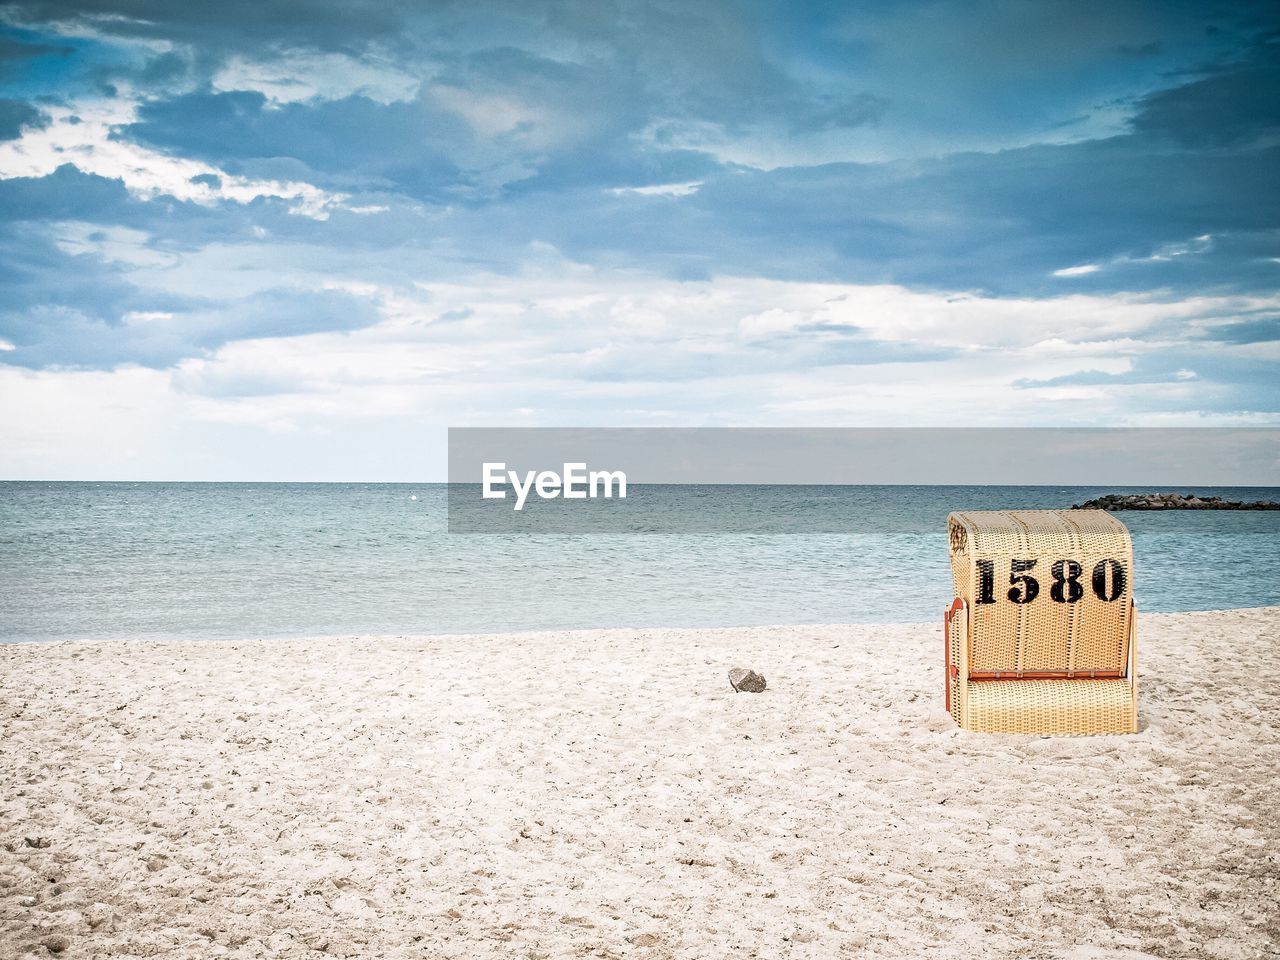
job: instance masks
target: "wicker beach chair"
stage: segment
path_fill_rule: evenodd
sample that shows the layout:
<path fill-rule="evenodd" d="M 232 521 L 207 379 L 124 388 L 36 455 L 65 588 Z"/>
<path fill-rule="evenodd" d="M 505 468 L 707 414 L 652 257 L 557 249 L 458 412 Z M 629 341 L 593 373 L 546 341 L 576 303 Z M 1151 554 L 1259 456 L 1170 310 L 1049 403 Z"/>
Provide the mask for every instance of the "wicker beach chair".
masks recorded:
<path fill-rule="evenodd" d="M 1132 600 L 1133 545 L 1125 525 L 1102 510 L 1029 511 L 954 512 L 947 518 L 955 599 L 944 618 L 946 705 L 956 723 L 966 730 L 995 733 L 1084 734 L 1137 732 L 1137 707 L 1135 610 Z"/>

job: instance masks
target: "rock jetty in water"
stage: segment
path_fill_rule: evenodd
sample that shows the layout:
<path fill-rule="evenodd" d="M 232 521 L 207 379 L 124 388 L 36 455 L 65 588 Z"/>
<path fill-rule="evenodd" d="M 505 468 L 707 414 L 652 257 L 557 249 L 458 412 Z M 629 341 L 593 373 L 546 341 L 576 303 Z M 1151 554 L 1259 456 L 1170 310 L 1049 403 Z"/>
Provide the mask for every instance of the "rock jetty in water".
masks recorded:
<path fill-rule="evenodd" d="M 1225 500 L 1217 496 L 1201 498 L 1193 494 L 1161 493 L 1145 494 L 1111 494 L 1075 505 L 1071 509 L 1101 509 L 1110 511 L 1129 510 L 1280 510 L 1280 503 L 1269 501 L 1246 502 Z"/>

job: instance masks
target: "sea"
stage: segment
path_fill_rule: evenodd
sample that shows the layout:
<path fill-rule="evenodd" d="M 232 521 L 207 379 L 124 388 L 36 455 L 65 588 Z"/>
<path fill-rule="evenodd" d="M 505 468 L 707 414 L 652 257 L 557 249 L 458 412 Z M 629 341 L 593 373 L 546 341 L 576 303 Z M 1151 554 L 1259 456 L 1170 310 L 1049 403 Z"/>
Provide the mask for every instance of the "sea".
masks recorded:
<path fill-rule="evenodd" d="M 664 516 L 656 531 L 604 528 L 578 533 L 547 533 L 531 527 L 503 535 L 450 531 L 447 484 L 282 483 L 0 482 L 0 642 L 126 638 L 208 639 L 456 633 L 479 634 L 552 629 L 935 621 L 951 598 L 945 518 L 950 509 L 1063 508 L 1109 492 L 1144 492 L 1134 488 L 903 486 L 675 487 L 656 500 Z M 1280 605 L 1280 511 L 1121 512 L 1135 542 L 1134 594 L 1140 610 L 1161 612 Z M 1280 488 L 1159 488 L 1235 500 L 1280 500 Z M 740 516 L 772 518 L 764 530 L 707 525 L 708 503 Z"/>

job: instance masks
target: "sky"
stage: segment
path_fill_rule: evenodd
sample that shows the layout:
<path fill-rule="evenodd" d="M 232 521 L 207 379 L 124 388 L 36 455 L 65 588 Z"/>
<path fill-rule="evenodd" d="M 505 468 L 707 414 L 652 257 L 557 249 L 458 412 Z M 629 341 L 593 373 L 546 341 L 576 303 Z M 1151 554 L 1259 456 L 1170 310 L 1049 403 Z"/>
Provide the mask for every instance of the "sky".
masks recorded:
<path fill-rule="evenodd" d="M 1280 5 L 1248 2 L 705 2 L 459 3 L 53 0 L 0 5 L 0 477 L 15 479 L 443 480 L 447 426 L 1277 426 L 1280 408 Z"/>

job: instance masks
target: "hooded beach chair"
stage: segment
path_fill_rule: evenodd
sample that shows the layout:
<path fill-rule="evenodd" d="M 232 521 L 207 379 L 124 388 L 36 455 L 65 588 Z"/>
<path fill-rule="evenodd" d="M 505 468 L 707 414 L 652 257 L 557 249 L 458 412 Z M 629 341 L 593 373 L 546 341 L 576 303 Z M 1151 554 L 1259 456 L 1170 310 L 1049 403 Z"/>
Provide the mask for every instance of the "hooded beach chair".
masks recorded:
<path fill-rule="evenodd" d="M 956 723 L 967 731 L 1063 735 L 1137 732 L 1136 635 L 1132 587 L 1133 553 L 1128 529 L 1111 514 L 1100 510 L 953 512 L 948 518 L 954 600 L 944 619 L 946 705 Z"/>

